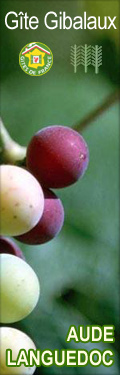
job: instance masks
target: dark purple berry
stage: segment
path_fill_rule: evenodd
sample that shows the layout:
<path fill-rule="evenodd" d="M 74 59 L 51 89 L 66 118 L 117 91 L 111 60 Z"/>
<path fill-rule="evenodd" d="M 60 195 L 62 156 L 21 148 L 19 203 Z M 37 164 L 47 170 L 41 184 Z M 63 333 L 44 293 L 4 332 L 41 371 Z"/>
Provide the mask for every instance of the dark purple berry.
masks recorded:
<path fill-rule="evenodd" d="M 76 182 L 84 173 L 88 165 L 89 158 L 89 154 L 87 145 L 85 141 L 81 135 L 77 132 L 70 128 L 62 126 L 50 126 L 39 131 L 34 135 L 28 147 L 27 154 L 27 167 L 31 173 L 35 176 L 42 185 L 48 188 L 62 188 L 70 185 Z"/>
<path fill-rule="evenodd" d="M 14 255 L 24 260 L 25 260 L 25 258 L 22 252 L 16 244 L 12 239 L 6 237 L 0 236 L 0 254 L 4 253 L 8 253 L 9 254 Z"/>
<path fill-rule="evenodd" d="M 43 189 L 44 197 L 44 209 L 42 217 L 34 228 L 28 232 L 22 235 L 16 237 L 16 239 L 24 243 L 26 243 L 30 245 L 41 244 L 45 243 L 49 241 L 55 237 L 60 231 L 62 227 L 64 219 L 64 211 L 63 206 L 60 199 L 51 191 L 47 189 Z"/>

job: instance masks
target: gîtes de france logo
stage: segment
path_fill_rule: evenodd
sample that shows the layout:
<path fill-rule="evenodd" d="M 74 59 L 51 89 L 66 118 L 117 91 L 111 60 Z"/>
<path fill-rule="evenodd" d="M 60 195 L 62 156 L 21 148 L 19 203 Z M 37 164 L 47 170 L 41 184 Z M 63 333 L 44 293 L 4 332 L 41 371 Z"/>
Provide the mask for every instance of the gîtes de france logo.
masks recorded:
<path fill-rule="evenodd" d="M 31 76 L 40 76 L 48 72 L 52 66 L 53 62 L 53 55 L 49 47 L 46 45 L 42 43 L 38 42 L 33 42 L 35 43 L 31 43 L 24 46 L 20 52 L 19 57 L 19 64 L 23 71 Z"/>

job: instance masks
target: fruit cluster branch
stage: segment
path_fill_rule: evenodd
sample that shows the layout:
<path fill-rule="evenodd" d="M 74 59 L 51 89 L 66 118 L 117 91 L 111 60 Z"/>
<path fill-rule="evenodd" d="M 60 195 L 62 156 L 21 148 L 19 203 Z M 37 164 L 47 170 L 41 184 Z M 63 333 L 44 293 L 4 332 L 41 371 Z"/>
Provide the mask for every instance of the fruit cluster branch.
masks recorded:
<path fill-rule="evenodd" d="M 0 120 L 0 164 L 5 163 L 23 165 L 25 165 L 26 151 L 26 147 L 21 146 L 14 141 L 12 139 L 6 129 L 1 119 Z M 74 125 L 73 124 L 73 129 L 79 132 L 80 132 L 93 122 L 108 109 L 116 103 L 117 103 L 120 98 L 120 90 L 116 90 L 115 92 L 108 96 L 106 100 L 99 106 L 94 110 L 91 112 L 79 122 Z"/>
<path fill-rule="evenodd" d="M 93 122 L 108 109 L 113 105 L 120 100 L 120 91 L 118 90 L 116 91 L 107 97 L 107 99 L 99 106 L 85 117 L 84 116 L 83 120 L 75 124 L 77 125 L 73 126 L 74 130 L 78 131 L 79 132 L 81 131 Z"/>
<path fill-rule="evenodd" d="M 18 164 L 25 159 L 26 155 L 26 147 L 21 146 L 17 143 L 11 138 L 2 121 L 2 119 L 0 119 L 0 163 Z"/>

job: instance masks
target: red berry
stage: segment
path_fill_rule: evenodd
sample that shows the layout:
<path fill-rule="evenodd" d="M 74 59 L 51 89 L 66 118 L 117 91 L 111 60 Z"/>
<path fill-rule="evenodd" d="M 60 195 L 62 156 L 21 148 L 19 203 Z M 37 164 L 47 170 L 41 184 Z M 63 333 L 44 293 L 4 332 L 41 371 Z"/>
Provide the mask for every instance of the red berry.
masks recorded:
<path fill-rule="evenodd" d="M 39 131 L 34 135 L 28 147 L 27 154 L 27 167 L 43 186 L 50 188 L 62 188 L 70 185 L 76 182 L 84 173 L 88 165 L 89 156 L 87 144 L 81 135 L 77 132 L 67 127 L 61 126 L 50 126 Z"/>
<path fill-rule="evenodd" d="M 1 236 L 0 239 L 0 253 L 3 254 L 1 253 L 6 253 L 17 256 L 18 257 L 24 260 L 25 260 L 25 258 L 22 252 L 19 248 L 14 241 L 6 237 Z"/>
<path fill-rule="evenodd" d="M 42 217 L 34 228 L 28 232 L 22 235 L 16 237 L 16 239 L 24 243 L 26 243 L 30 245 L 41 244 L 42 244 L 49 241 L 55 237 L 60 231 L 62 227 L 64 219 L 64 210 L 61 201 L 52 191 L 46 189 L 44 190 L 43 191 L 45 200 L 44 201 L 44 209 Z"/>

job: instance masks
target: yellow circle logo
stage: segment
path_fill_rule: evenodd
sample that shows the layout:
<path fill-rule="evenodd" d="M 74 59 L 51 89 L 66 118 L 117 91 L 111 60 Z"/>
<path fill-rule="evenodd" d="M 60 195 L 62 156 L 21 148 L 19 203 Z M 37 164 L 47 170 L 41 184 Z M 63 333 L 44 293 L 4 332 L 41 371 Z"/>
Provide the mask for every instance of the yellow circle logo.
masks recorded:
<path fill-rule="evenodd" d="M 51 68 L 53 64 L 53 56 L 52 52 L 48 46 L 42 43 L 38 42 L 32 42 L 34 43 L 30 43 L 24 46 L 20 52 L 19 57 L 19 64 L 22 70 L 27 74 L 31 76 L 40 76 L 48 72 Z"/>

